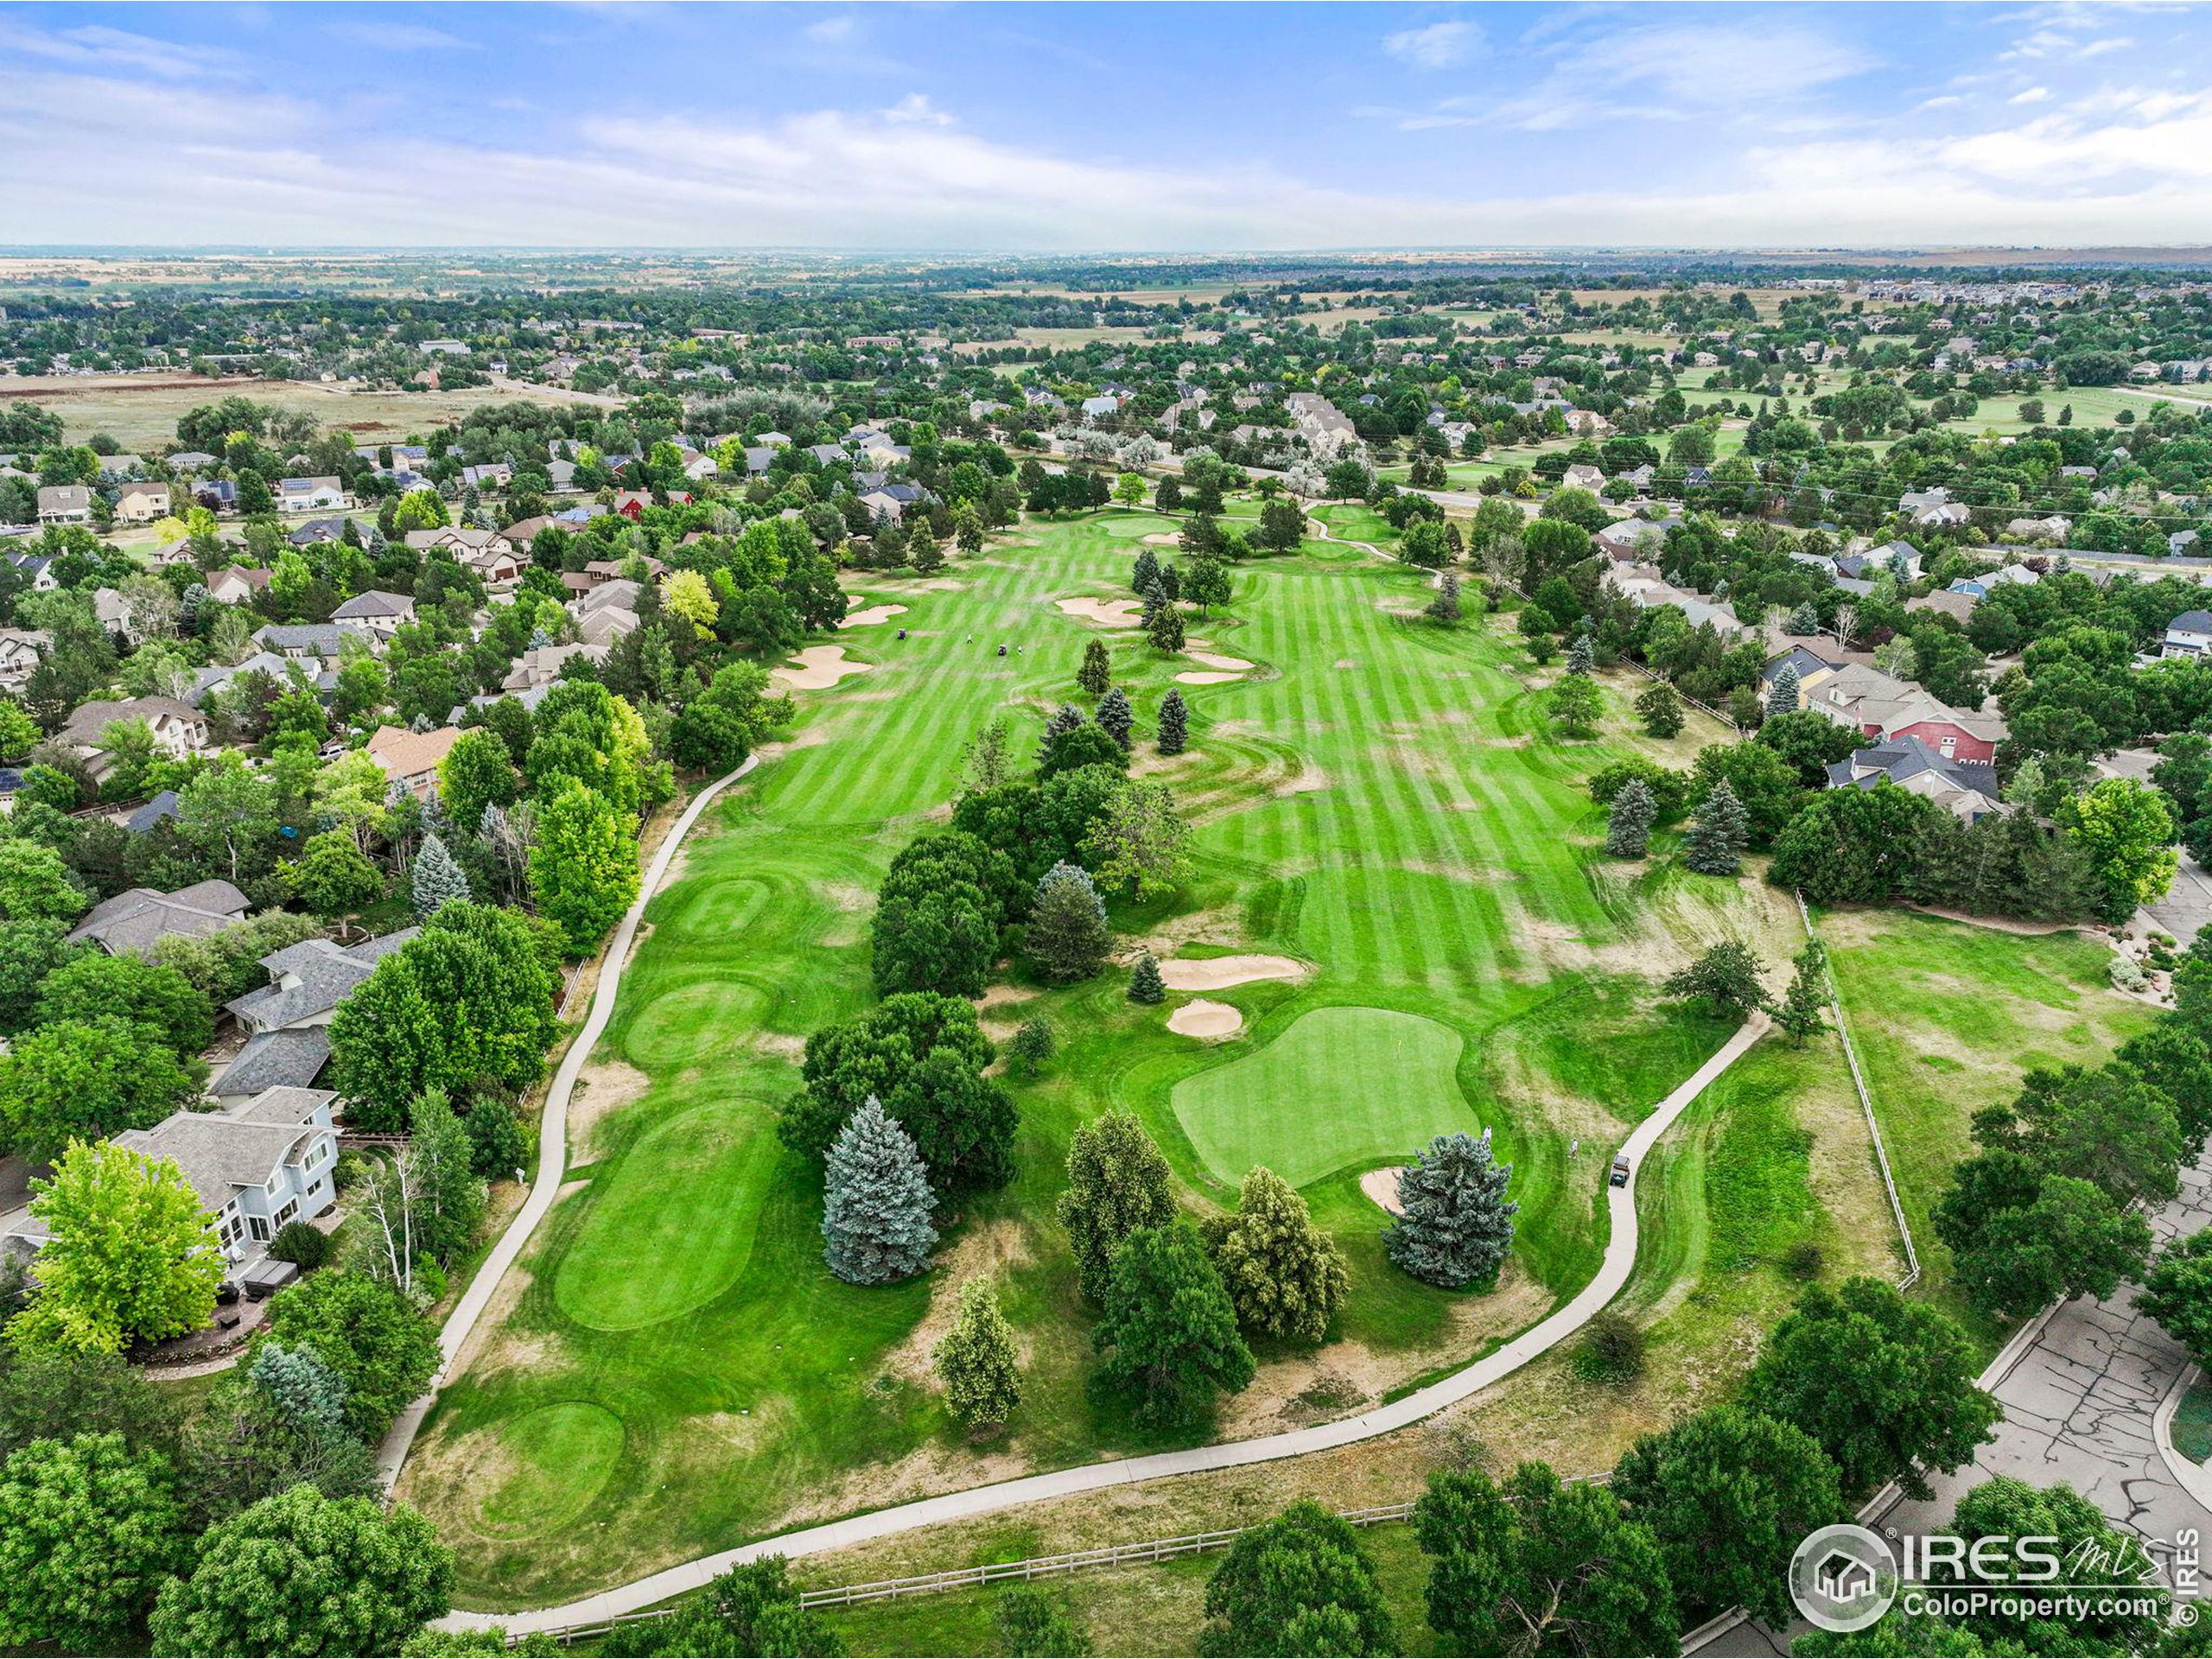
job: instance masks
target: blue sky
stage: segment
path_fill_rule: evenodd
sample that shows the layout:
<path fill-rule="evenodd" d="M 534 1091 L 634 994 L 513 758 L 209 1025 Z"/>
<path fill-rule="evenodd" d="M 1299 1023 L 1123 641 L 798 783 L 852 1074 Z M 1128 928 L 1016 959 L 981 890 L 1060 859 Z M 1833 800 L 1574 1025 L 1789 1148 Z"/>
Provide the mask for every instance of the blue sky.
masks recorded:
<path fill-rule="evenodd" d="M 2144 5 L 2014 6 L 1992 5 L 0 5 L 0 243 L 132 245 L 735 246 L 1059 251 L 1432 246 L 1861 246 L 2212 243 L 2212 10 Z"/>

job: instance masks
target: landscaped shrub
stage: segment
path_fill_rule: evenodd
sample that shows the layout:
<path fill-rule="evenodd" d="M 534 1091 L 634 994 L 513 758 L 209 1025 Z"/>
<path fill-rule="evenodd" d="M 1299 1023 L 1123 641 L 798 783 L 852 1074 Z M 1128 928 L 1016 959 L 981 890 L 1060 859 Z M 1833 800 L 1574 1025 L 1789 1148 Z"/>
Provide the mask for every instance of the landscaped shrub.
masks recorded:
<path fill-rule="evenodd" d="M 279 1230 L 269 1246 L 269 1255 L 276 1259 L 296 1264 L 306 1271 L 324 1266 L 334 1249 L 332 1238 L 306 1221 L 294 1220 Z"/>

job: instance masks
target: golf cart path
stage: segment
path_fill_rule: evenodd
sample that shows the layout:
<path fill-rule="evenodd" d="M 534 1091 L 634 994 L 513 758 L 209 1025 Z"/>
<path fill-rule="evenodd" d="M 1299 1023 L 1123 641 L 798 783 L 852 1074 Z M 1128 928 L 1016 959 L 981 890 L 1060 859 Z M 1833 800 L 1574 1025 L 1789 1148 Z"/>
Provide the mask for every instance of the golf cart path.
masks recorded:
<path fill-rule="evenodd" d="M 391 1491 L 424 1418 L 505 1277 L 555 1202 L 567 1170 L 567 1115 L 575 1084 L 614 1011 L 623 976 L 645 910 L 655 895 L 690 830 L 721 791 L 753 771 L 759 756 L 750 754 L 738 768 L 698 791 L 664 840 L 640 884 L 639 896 L 622 917 L 607 950 L 585 1022 L 566 1052 L 548 1093 L 541 1118 L 537 1171 L 527 1198 L 448 1316 L 440 1333 L 441 1364 L 428 1392 L 402 1412 L 378 1449 L 378 1477 L 385 1492 Z"/>
<path fill-rule="evenodd" d="M 1405 1428 L 1510 1376 L 1574 1334 L 1613 1300 L 1632 1275 L 1639 1239 L 1635 1182 L 1647 1154 L 1694 1102 L 1769 1030 L 1769 1018 L 1758 1013 L 1640 1122 L 1622 1147 L 1631 1161 L 1629 1185 L 1606 1189 L 1611 1231 L 1601 1265 L 1592 1279 L 1568 1303 L 1498 1349 L 1441 1381 L 1351 1418 L 1262 1437 L 1072 1467 L 919 1500 L 788 1533 L 696 1559 L 620 1586 L 557 1606 L 504 1615 L 456 1612 L 437 1622 L 442 1629 L 465 1630 L 499 1625 L 514 1633 L 560 1630 L 639 1611 L 706 1585 L 722 1572 L 766 1555 L 804 1556 L 1033 1503 L 1171 1477 L 1223 1470 L 1335 1449 Z M 549 1101 L 546 1166 L 555 1173 L 540 1185 L 550 1192 L 559 1174 L 553 1100 L 563 1103 L 588 1043 L 580 1037 Z M 595 1039 L 620 976 L 603 974 L 587 1036 Z M 634 907 L 608 963 L 612 971 L 622 963 L 638 909 Z M 664 846 L 654 875 L 695 816 L 702 797 Z M 501 1245 L 501 1268 L 520 1247 L 520 1222 Z M 467 1308 L 465 1303 L 448 1325 L 449 1334 Z M 489 1263 L 478 1285 L 494 1278 Z"/>

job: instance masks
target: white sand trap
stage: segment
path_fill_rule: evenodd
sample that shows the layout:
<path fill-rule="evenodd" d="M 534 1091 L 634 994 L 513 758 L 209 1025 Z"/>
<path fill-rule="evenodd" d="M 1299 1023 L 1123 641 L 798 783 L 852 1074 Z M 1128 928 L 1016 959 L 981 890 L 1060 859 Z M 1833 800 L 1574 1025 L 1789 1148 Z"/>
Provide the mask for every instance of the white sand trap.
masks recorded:
<path fill-rule="evenodd" d="M 1199 1038 L 1222 1038 L 1240 1031 L 1243 1022 L 1241 1012 L 1231 1005 L 1205 999 L 1197 999 L 1175 1009 L 1166 1021 L 1169 1031 Z"/>
<path fill-rule="evenodd" d="M 1141 602 L 1135 599 L 1104 601 L 1089 597 L 1059 599 L 1055 602 L 1065 613 L 1108 627 L 1119 628 L 1135 627 L 1138 624 L 1138 615 L 1141 611 Z"/>
<path fill-rule="evenodd" d="M 1257 954 L 1243 954 L 1213 958 L 1166 961 L 1159 964 L 1164 985 L 1176 991 L 1206 991 L 1222 989 L 1255 981 L 1279 979 L 1295 980 L 1303 978 L 1308 970 L 1306 963 L 1283 957 Z"/>
<path fill-rule="evenodd" d="M 1192 660 L 1209 669 L 1241 672 L 1253 668 L 1254 664 L 1244 659 L 1205 649 L 1191 648 L 1185 652 Z"/>
<path fill-rule="evenodd" d="M 817 645 L 805 648 L 794 659 L 798 666 L 781 665 L 771 671 L 771 677 L 796 690 L 835 688 L 843 677 L 871 671 L 873 664 L 844 660 L 844 647 L 837 645 Z"/>
<path fill-rule="evenodd" d="M 1239 672 L 1211 671 L 1185 671 L 1174 676 L 1179 683 L 1193 685 L 1209 685 L 1236 682 L 1243 677 Z"/>
<path fill-rule="evenodd" d="M 880 625 L 896 615 L 906 613 L 908 607 L 899 604 L 882 603 L 849 614 L 839 625 L 842 629 Z"/>
<path fill-rule="evenodd" d="M 1398 1183 L 1403 1166 L 1392 1166 L 1367 1172 L 1360 1179 L 1361 1191 L 1374 1203 L 1392 1215 L 1402 1215 L 1403 1211 L 1398 1198 Z"/>
<path fill-rule="evenodd" d="M 1146 535 L 1141 540 L 1144 545 L 1158 546 L 1179 547 L 1182 538 L 1179 533 L 1154 533 Z"/>

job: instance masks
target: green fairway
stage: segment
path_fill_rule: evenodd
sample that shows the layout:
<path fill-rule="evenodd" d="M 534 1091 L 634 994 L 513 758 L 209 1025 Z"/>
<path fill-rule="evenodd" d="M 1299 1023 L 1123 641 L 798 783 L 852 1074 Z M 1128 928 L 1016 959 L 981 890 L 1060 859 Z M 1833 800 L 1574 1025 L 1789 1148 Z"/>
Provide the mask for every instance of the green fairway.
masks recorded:
<path fill-rule="evenodd" d="M 602 1407 L 583 1402 L 544 1406 L 517 1418 L 499 1436 L 499 1458 L 484 1473 L 485 1483 L 479 1498 L 479 1522 L 493 1535 L 528 1537 L 574 1520 L 596 1493 L 621 1454 L 623 1433 L 620 1420 Z"/>
<path fill-rule="evenodd" d="M 574 1248 L 563 1257 L 556 1285 L 562 1310 L 579 1322 L 603 1331 L 628 1331 L 676 1317 L 715 1299 L 734 1281 L 751 1256 L 760 1197 L 774 1158 L 774 1142 L 757 1107 L 739 1102 L 702 1105 L 659 1124 L 641 1140 L 612 1177 L 606 1198 L 592 1209 Z"/>
<path fill-rule="evenodd" d="M 1755 884 L 1606 869 L 1594 850 L 1603 823 L 1582 783 L 1594 767 L 1643 747 L 1611 691 L 1604 738 L 1562 744 L 1548 728 L 1542 685 L 1503 617 L 1443 630 L 1421 619 L 1422 574 L 1328 543 L 1236 567 L 1234 599 L 1188 631 L 1256 666 L 1234 682 L 1179 687 L 1191 706 L 1191 752 L 1166 760 L 1148 742 L 1160 699 L 1191 663 L 1061 612 L 1057 598 L 1125 596 L 1130 561 L 1160 516 L 1112 512 L 1038 523 L 931 582 L 871 577 L 857 601 L 900 603 L 908 639 L 857 630 L 846 647 L 874 671 L 801 698 L 791 737 L 701 821 L 642 938 L 582 1096 L 569 1184 L 504 1291 L 480 1352 L 439 1399 L 400 1484 L 457 1550 L 463 1603 L 495 1608 L 579 1594 L 805 1520 L 1164 1444 L 1088 1393 L 1091 1327 L 1052 1209 L 1075 1127 L 1114 1107 L 1138 1113 L 1164 1149 L 1190 1206 L 1229 1205 L 1249 1164 L 1267 1160 L 1299 1183 L 1351 1263 L 1352 1293 L 1318 1360 L 1368 1378 L 1369 1399 L 1454 1364 L 1572 1294 L 1596 1268 L 1608 1233 L 1599 1157 L 1723 1040 L 1725 1027 L 1655 995 L 1655 981 L 1719 930 L 1762 935 L 1785 902 Z M 966 740 L 1002 714 L 1023 756 L 1096 638 L 1136 708 L 1141 772 L 1168 783 L 1192 824 L 1193 874 L 1172 895 L 1111 910 L 1117 932 L 1167 956 L 1251 950 L 1295 956 L 1313 974 L 1227 990 L 1245 1026 L 1224 1044 L 1195 1044 L 1127 998 L 1120 969 L 1069 988 L 1014 982 L 983 1014 L 995 1035 L 1043 1018 L 1061 1050 L 1036 1077 L 1011 1079 L 1021 1114 L 1014 1183 L 945 1218 L 936 1274 L 889 1288 L 845 1286 L 822 1266 L 820 1179 L 775 1139 L 773 1107 L 795 1090 L 804 1037 L 871 1004 L 866 915 L 886 864 L 951 800 Z M 1521 1206 L 1510 1314 L 1399 1274 L 1379 1247 L 1385 1215 L 1357 1190 L 1357 1166 L 1403 1157 L 1440 1128 L 1491 1127 Z M 960 1279 L 989 1272 L 1023 1347 L 1025 1400 L 1003 1439 L 978 1452 L 952 1427 L 928 1373 L 928 1347 Z M 548 1461 L 493 1516 L 479 1510 L 480 1471 L 537 1468 L 518 1425 L 572 1403 L 603 1410 L 621 1427 L 611 1468 L 586 1455 Z M 1216 1433 L 1265 1433 L 1311 1380 L 1310 1363 L 1269 1352 L 1252 1391 Z"/>
<path fill-rule="evenodd" d="M 1455 1074 L 1463 1042 L 1456 1031 L 1420 1015 L 1343 1006 L 1306 1013 L 1259 1052 L 1177 1083 L 1172 1096 L 1176 1116 L 1206 1166 L 1224 1184 L 1234 1185 L 1254 1165 L 1266 1165 L 1298 1186 L 1350 1166 L 1406 1156 L 1439 1134 L 1480 1128 L 1459 1091 Z"/>

